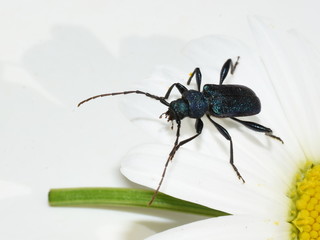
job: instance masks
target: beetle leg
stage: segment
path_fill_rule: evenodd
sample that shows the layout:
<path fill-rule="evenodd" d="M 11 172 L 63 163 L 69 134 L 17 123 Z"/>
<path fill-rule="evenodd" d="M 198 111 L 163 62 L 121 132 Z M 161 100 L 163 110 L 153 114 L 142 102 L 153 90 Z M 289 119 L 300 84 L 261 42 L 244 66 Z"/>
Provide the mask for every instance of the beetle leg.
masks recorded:
<path fill-rule="evenodd" d="M 187 82 L 187 85 L 189 85 L 191 81 L 195 74 L 197 85 L 198 91 L 200 91 L 201 86 L 202 76 L 201 72 L 199 68 L 195 68 L 195 69 L 191 74 Z"/>
<path fill-rule="evenodd" d="M 234 74 L 234 72 L 239 62 L 239 58 L 241 57 L 238 56 L 236 61 L 234 65 L 231 59 L 229 59 L 227 60 L 222 67 L 220 74 L 220 83 L 218 84 L 222 85 L 223 82 L 228 74 L 230 68 L 230 73 L 233 74 Z"/>
<path fill-rule="evenodd" d="M 174 87 L 176 87 L 182 95 L 185 91 L 189 90 L 186 87 L 179 83 L 175 83 L 171 85 L 166 93 L 164 98 L 162 99 L 168 99 L 173 88 Z"/>
<path fill-rule="evenodd" d="M 152 204 L 156 197 L 158 193 L 164 179 L 167 169 L 169 162 L 172 160 L 169 154 L 169 156 L 165 164 L 165 166 L 162 174 L 161 179 L 159 183 L 157 188 L 153 194 L 153 195 L 148 205 L 149 207 Z M 176 138 L 173 149 L 178 145 L 178 143 L 180 135 L 181 121 L 179 121 L 181 120 L 177 121 L 177 127 Z"/>
<path fill-rule="evenodd" d="M 245 181 L 239 172 L 237 168 L 234 164 L 233 153 L 233 145 L 231 136 L 229 134 L 225 128 L 224 128 L 213 120 L 211 119 L 209 115 L 207 115 L 208 119 L 212 122 L 217 129 L 230 143 L 230 163 L 237 175 L 239 179 L 243 181 L 244 184 L 245 182 Z"/>
<path fill-rule="evenodd" d="M 254 131 L 258 132 L 262 132 L 266 135 L 275 139 L 279 141 L 283 144 L 284 143 L 282 139 L 281 138 L 276 136 L 272 134 L 273 132 L 270 128 L 266 127 L 254 122 L 246 121 L 241 120 L 233 117 L 231 117 L 231 119 L 236 121 L 242 124 L 248 128 Z"/>
<path fill-rule="evenodd" d="M 191 137 L 180 142 L 179 142 L 181 123 L 180 125 L 180 120 L 178 123 L 177 121 L 177 126 L 176 141 L 175 141 L 173 149 L 172 149 L 166 162 L 165 165 L 161 178 L 160 182 L 159 182 L 158 186 L 153 195 L 152 198 L 148 204 L 150 206 L 156 197 L 158 193 L 164 179 L 167 169 L 169 163 L 173 158 L 178 149 L 183 145 L 192 140 L 201 134 L 203 127 L 203 123 L 201 119 L 196 119 L 195 127 L 196 129 L 197 134 Z"/>
<path fill-rule="evenodd" d="M 196 119 L 195 127 L 196 129 L 197 134 L 189 138 L 179 142 L 172 150 L 169 155 L 170 160 L 172 160 L 177 150 L 183 145 L 192 140 L 201 134 L 203 127 L 203 123 L 201 119 L 199 118 L 200 119 Z"/>

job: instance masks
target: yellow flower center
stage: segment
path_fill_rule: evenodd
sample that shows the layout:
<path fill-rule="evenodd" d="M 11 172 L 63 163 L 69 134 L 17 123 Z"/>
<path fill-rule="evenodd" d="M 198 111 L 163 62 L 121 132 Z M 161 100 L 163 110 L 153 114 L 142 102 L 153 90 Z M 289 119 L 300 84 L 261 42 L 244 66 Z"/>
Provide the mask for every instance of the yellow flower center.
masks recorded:
<path fill-rule="evenodd" d="M 293 209 L 290 213 L 295 216 L 291 222 L 295 227 L 297 234 L 295 234 L 294 239 L 305 240 L 320 240 L 320 165 L 314 165 L 307 162 L 307 166 L 298 175 L 295 184 L 295 188 L 291 192 L 291 198 L 293 199 L 294 203 Z"/>

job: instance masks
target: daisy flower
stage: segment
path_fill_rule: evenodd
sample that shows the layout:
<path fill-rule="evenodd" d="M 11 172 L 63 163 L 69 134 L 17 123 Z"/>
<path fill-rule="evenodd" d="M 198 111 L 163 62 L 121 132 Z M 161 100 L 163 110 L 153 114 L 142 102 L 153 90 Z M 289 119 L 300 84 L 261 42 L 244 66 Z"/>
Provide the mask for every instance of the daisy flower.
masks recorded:
<path fill-rule="evenodd" d="M 171 196 L 227 212 L 233 215 L 207 219 L 171 229 L 153 236 L 147 239 L 252 239 L 256 240 L 263 239 L 320 239 L 320 150 L 318 143 L 320 132 L 319 124 L 320 82 L 320 55 L 310 44 L 294 31 L 280 31 L 262 19 L 250 18 L 249 22 L 260 53 L 236 40 L 221 36 L 213 36 L 194 40 L 183 50 L 192 62 L 186 62 L 181 71 L 170 69 L 163 67 L 148 81 L 144 82 L 136 88 L 162 96 L 173 82 L 185 83 L 188 78 L 185 72 L 190 72 L 197 66 L 202 70 L 204 83 L 218 83 L 220 68 L 226 59 L 241 56 L 239 64 L 234 74 L 226 79 L 225 84 L 241 84 L 253 89 L 261 101 L 262 109 L 261 114 L 243 119 L 257 122 L 272 129 L 275 135 L 283 138 L 285 145 L 260 133 L 251 131 L 229 119 L 218 119 L 219 123 L 227 129 L 233 139 L 235 164 L 247 183 L 240 182 L 229 163 L 229 143 L 221 136 L 210 122 L 204 120 L 204 128 L 202 134 L 195 140 L 181 147 L 170 164 L 160 191 Z M 131 151 L 123 161 L 121 171 L 130 181 L 155 189 L 158 185 L 164 165 L 175 139 L 175 132 L 171 131 L 166 121 L 162 121 L 154 118 L 167 110 L 160 104 L 135 96 L 127 96 L 123 101 L 129 118 L 150 133 L 156 135 L 158 142 L 141 146 Z M 182 120 L 181 140 L 194 135 L 194 119 Z"/>

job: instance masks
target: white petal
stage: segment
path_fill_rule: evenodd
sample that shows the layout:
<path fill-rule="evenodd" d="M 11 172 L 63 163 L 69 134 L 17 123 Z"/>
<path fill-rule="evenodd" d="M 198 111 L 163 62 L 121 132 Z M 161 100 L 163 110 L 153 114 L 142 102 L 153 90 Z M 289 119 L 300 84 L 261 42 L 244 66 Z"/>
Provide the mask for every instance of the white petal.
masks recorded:
<path fill-rule="evenodd" d="M 275 88 L 277 91 L 279 100 L 288 120 L 288 123 L 294 132 L 307 157 L 318 158 L 320 154 L 320 150 L 318 142 L 320 134 L 320 114 L 319 110 L 320 94 L 319 96 L 320 85 L 319 81 L 320 75 L 320 57 L 319 52 L 295 32 L 282 32 L 266 24 L 264 20 L 251 17 L 250 21 L 253 32 L 259 46 L 264 63 Z"/>
<path fill-rule="evenodd" d="M 165 180 L 162 185 L 160 191 L 172 196 L 224 211 L 231 213 L 247 213 L 258 214 L 266 216 L 277 216 L 285 219 L 287 214 L 283 209 L 286 209 L 288 202 L 287 198 L 278 192 L 283 193 L 283 189 L 278 191 L 270 188 L 270 179 L 276 182 L 277 176 L 268 177 L 263 170 L 253 175 L 245 169 L 239 168 L 239 170 L 245 177 L 248 182 L 244 184 L 238 180 L 234 171 L 228 162 L 228 160 L 210 156 L 202 155 L 194 151 L 189 151 L 182 148 L 177 153 L 175 158 L 169 165 Z M 164 165 L 170 150 L 170 146 L 155 145 L 149 144 L 133 150 L 122 162 L 121 172 L 130 180 L 143 185 L 153 188 L 157 187 L 161 177 Z"/>
<path fill-rule="evenodd" d="M 171 240 L 175 239 L 184 240 L 199 239 L 204 240 L 208 239 L 231 240 L 237 239 L 238 240 L 264 240 L 269 239 L 280 240 L 289 239 L 291 226 L 287 223 L 274 220 L 257 218 L 250 216 L 228 216 L 224 217 L 220 217 L 196 222 L 179 227 L 151 236 L 148 240 L 158 240 L 162 239 Z"/>

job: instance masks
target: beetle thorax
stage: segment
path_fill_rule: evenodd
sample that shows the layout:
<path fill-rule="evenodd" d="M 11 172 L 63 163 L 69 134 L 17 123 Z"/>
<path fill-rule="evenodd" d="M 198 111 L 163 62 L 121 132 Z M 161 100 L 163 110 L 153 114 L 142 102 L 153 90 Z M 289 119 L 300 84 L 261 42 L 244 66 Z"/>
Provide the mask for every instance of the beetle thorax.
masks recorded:
<path fill-rule="evenodd" d="M 209 105 L 206 98 L 204 96 L 201 92 L 194 90 L 187 90 L 182 96 L 182 98 L 188 103 L 189 111 L 189 115 L 187 115 L 191 118 L 200 118 L 208 111 Z"/>

